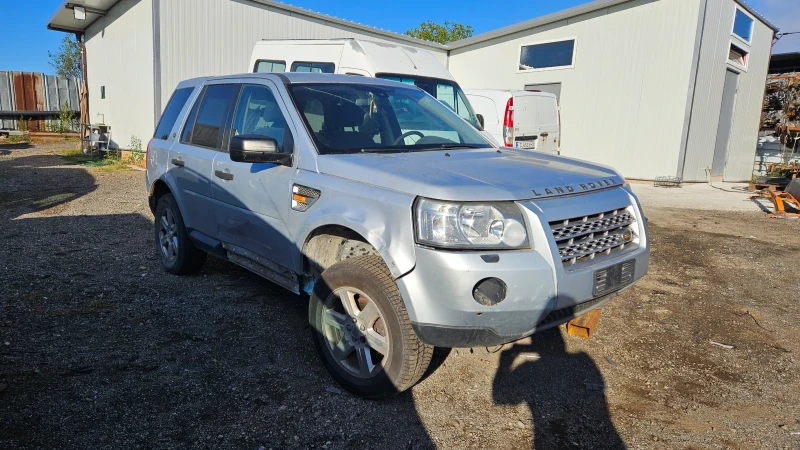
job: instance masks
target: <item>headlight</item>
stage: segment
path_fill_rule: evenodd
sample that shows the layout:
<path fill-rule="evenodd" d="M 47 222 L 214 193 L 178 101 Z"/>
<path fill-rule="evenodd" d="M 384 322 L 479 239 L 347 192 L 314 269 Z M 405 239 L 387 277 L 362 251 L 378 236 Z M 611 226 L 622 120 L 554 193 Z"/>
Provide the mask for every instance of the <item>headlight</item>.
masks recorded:
<path fill-rule="evenodd" d="M 470 249 L 501 249 L 524 248 L 529 246 L 526 228 L 523 216 L 518 206 L 514 202 L 481 203 L 465 203 L 445 202 L 428 199 L 419 199 L 416 205 L 416 243 L 445 248 Z"/>

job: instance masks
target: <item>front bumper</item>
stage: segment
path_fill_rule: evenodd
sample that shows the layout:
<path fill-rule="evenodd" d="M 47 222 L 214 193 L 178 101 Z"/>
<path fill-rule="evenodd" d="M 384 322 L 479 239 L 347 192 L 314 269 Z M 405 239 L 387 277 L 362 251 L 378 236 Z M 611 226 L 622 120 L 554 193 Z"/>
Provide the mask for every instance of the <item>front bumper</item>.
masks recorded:
<path fill-rule="evenodd" d="M 587 202 L 595 209 L 602 210 L 639 204 L 625 188 L 596 194 L 561 198 L 538 203 L 522 202 L 533 244 L 532 249 L 499 252 L 445 251 L 422 247 L 416 247 L 416 265 L 412 271 L 396 281 L 405 303 L 413 328 L 421 340 L 432 345 L 444 347 L 473 347 L 506 343 L 561 324 L 604 304 L 622 291 L 595 297 L 592 292 L 595 271 L 629 260 L 635 260 L 634 278 L 627 288 L 647 273 L 649 262 L 649 249 L 643 215 L 637 205 L 638 243 L 636 247 L 593 264 L 570 270 L 564 268 L 548 223 L 565 214 L 575 216 L 574 211 L 586 210 Z M 489 306 L 478 303 L 472 295 L 475 284 L 487 278 L 499 278 L 507 285 L 507 294 L 502 302 Z M 496 255 L 500 258 L 491 258 L 486 255 Z"/>

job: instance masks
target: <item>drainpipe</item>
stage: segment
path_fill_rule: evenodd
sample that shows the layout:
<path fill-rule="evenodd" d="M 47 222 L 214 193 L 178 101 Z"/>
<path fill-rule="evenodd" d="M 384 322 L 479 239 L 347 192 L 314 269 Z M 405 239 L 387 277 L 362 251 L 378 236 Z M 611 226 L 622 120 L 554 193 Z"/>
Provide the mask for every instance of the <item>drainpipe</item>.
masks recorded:
<path fill-rule="evenodd" d="M 88 84 L 87 55 L 84 40 L 85 33 L 74 33 L 81 52 L 81 73 L 82 77 L 80 99 L 80 125 L 82 145 L 81 146 L 84 153 L 90 152 L 88 137 L 89 138 L 90 129 L 88 125 L 90 123 L 89 116 L 89 99 Z"/>

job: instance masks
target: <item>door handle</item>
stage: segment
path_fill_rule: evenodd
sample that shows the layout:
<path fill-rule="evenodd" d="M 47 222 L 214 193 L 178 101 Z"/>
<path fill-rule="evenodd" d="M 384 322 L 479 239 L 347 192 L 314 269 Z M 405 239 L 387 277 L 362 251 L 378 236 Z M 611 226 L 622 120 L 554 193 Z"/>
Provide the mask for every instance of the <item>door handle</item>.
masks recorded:
<path fill-rule="evenodd" d="M 543 133 L 541 133 L 540 136 L 545 137 L 549 136 L 549 133 L 545 132 Z"/>
<path fill-rule="evenodd" d="M 185 163 L 183 160 L 179 159 L 172 159 L 171 161 L 173 165 L 177 166 L 182 167 L 186 164 Z"/>
<path fill-rule="evenodd" d="M 221 170 L 216 170 L 215 172 L 215 176 L 221 179 L 231 181 L 234 177 L 234 175 L 228 172 L 220 171 Z"/>

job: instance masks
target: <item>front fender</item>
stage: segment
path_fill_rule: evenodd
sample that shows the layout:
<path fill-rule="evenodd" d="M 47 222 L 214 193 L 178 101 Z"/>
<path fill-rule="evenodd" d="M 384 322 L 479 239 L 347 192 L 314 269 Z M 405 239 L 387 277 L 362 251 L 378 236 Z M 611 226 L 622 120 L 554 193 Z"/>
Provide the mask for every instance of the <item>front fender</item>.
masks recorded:
<path fill-rule="evenodd" d="M 372 245 L 385 261 L 393 277 L 397 278 L 411 271 L 415 265 L 412 208 L 414 196 L 358 183 L 317 173 L 299 171 L 294 182 L 322 191 L 319 200 L 306 212 L 291 211 L 289 229 L 298 230 L 293 240 L 301 247 L 315 230 L 330 225 L 345 227 L 361 235 Z M 303 266 L 300 259 L 298 268 Z"/>

